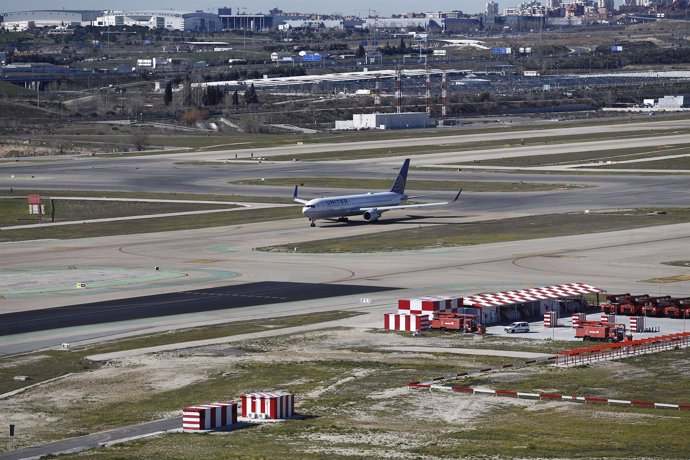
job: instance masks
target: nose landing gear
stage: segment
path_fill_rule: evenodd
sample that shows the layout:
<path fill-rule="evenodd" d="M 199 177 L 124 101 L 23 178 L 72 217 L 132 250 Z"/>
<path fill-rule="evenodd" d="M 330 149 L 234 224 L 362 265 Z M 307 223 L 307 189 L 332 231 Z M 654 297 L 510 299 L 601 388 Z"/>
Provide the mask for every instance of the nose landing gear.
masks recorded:
<path fill-rule="evenodd" d="M 310 219 L 311 222 L 310 227 L 314 227 L 316 226 L 315 223 L 315 219 Z"/>

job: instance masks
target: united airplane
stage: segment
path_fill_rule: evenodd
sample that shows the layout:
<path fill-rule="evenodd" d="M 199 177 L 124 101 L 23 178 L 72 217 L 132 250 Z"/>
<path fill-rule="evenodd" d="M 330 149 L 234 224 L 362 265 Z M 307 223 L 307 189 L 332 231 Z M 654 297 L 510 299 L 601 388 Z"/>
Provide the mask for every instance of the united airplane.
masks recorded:
<path fill-rule="evenodd" d="M 406 209 L 446 205 L 455 202 L 458 198 L 462 190 L 461 189 L 452 201 L 416 204 L 399 204 L 409 198 L 404 192 L 408 173 L 410 159 L 406 159 L 390 191 L 383 192 L 337 196 L 326 198 L 319 198 L 308 200 L 298 198 L 298 186 L 295 186 L 293 197 L 294 201 L 303 204 L 302 214 L 310 220 L 311 227 L 315 227 L 315 220 L 320 219 L 334 219 L 340 222 L 347 222 L 349 216 L 361 215 L 367 222 L 376 222 L 381 216 L 383 212 L 396 209 Z"/>

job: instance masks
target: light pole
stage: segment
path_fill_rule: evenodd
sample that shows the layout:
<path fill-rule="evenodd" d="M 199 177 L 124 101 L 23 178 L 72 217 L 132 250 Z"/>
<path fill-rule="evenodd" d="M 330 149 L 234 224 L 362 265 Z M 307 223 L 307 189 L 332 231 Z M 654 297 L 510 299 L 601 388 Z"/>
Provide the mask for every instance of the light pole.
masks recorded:
<path fill-rule="evenodd" d="M 243 47 L 245 51 L 246 49 L 246 30 L 249 24 L 247 17 L 246 19 L 246 7 L 242 7 L 242 13 L 245 17 L 243 23 Z"/>

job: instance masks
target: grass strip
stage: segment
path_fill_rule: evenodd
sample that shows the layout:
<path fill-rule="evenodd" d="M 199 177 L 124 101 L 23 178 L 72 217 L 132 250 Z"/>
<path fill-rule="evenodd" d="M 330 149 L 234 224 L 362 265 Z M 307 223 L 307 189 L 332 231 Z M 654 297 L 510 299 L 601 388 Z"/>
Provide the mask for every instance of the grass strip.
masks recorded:
<path fill-rule="evenodd" d="M 460 166 L 464 165 L 504 167 L 528 167 L 572 165 L 589 162 L 596 163 L 610 161 L 619 161 L 649 158 L 651 162 L 655 157 L 687 153 L 690 148 L 690 144 L 675 144 L 663 146 L 643 147 L 595 151 L 570 152 L 559 154 L 517 156 L 504 158 L 452 163 Z M 631 164 L 603 165 L 594 164 L 593 166 L 602 168 L 612 166 L 627 167 Z"/>
<path fill-rule="evenodd" d="M 647 161 L 641 162 L 617 164 L 609 164 L 601 166 L 602 169 L 611 170 L 634 170 L 645 169 L 666 170 L 670 172 L 674 172 L 680 170 L 690 170 L 690 156 L 685 157 L 664 159 L 656 160 L 652 158 Z"/>
<path fill-rule="evenodd" d="M 125 217 L 141 215 L 158 214 L 217 209 L 232 209 L 238 206 L 219 204 L 173 203 L 161 203 L 118 201 L 63 200 L 57 199 L 45 204 L 46 213 L 43 217 L 43 221 L 51 220 L 52 204 L 55 208 L 55 222 L 63 222 L 94 219 Z M 22 199 L 9 199 L 0 197 L 0 226 L 19 225 L 36 222 L 38 216 L 28 214 L 26 201 Z"/>
<path fill-rule="evenodd" d="M 235 225 L 295 218 L 300 216 L 299 209 L 295 207 L 270 208 L 252 209 L 196 215 L 176 216 L 94 223 L 17 229 L 6 229 L 0 233 L 0 242 L 33 240 L 40 239 L 69 239 L 170 231 L 195 229 Z"/>
<path fill-rule="evenodd" d="M 447 181 L 425 180 L 407 180 L 408 189 L 424 190 L 455 191 L 462 190 L 477 192 L 536 192 L 556 190 L 562 188 L 584 188 L 584 185 L 571 184 L 567 185 L 529 182 L 485 181 Z M 391 186 L 392 180 L 374 179 L 356 179 L 327 177 L 323 178 L 314 178 L 302 177 L 300 178 L 276 178 L 254 179 L 229 182 L 234 184 L 247 185 L 288 186 L 298 185 L 306 187 L 346 188 L 372 190 L 385 190 Z"/>
<path fill-rule="evenodd" d="M 576 213 L 543 215 L 469 223 L 462 223 L 416 227 L 412 229 L 379 232 L 345 238 L 336 238 L 256 248 L 258 250 L 276 252 L 334 253 L 367 253 L 412 250 L 482 244 L 520 240 L 543 238 L 629 229 L 688 222 L 690 218 L 690 208 L 677 208 L 660 210 L 649 208 L 642 209 L 587 213 Z M 384 220 L 380 225 L 386 225 Z"/>
<path fill-rule="evenodd" d="M 54 196 L 88 197 L 111 198 L 146 199 L 159 199 L 178 200 L 201 201 L 221 201 L 226 202 L 237 201 L 241 202 L 274 203 L 279 203 L 283 204 L 292 203 L 291 198 L 279 197 L 246 196 L 230 195 L 204 194 L 149 192 L 129 192 L 98 190 L 85 191 L 79 190 L 24 189 L 15 189 L 11 191 L 4 189 L 0 190 L 0 197 L 25 197 L 29 194 L 40 194 L 44 199 Z"/>
<path fill-rule="evenodd" d="M 168 148 L 193 149 L 206 151 L 246 149 L 255 149 L 305 144 L 334 143 L 346 144 L 367 141 L 429 138 L 429 145 L 378 149 L 352 150 L 341 152 L 321 152 L 272 156 L 271 159 L 286 160 L 296 158 L 306 161 L 315 161 L 392 156 L 404 154 L 416 155 L 442 152 L 497 148 L 578 142 L 582 141 L 582 135 L 548 136 L 532 138 L 517 137 L 508 139 L 471 142 L 459 142 L 436 145 L 436 139 L 459 135 L 486 134 L 489 139 L 492 133 L 498 132 L 503 133 L 512 131 L 531 132 L 543 130 L 543 126 L 538 125 L 454 130 L 404 130 L 386 131 L 372 130 L 364 132 L 342 132 L 332 131 L 327 133 L 307 134 L 276 134 L 262 135 L 241 133 L 233 134 L 211 134 L 207 133 L 175 135 L 150 135 L 148 139 L 150 145 Z M 56 135 L 36 140 L 54 141 L 59 139 L 74 142 L 95 142 L 109 144 L 126 144 L 131 142 L 131 133 L 121 134 L 104 134 Z M 641 129 L 635 132 L 613 133 L 593 133 L 588 136 L 588 140 L 628 139 L 632 137 L 646 137 L 650 135 L 674 135 L 690 131 L 675 127 L 664 129 Z M 149 152 L 132 152 L 117 154 L 109 154 L 103 156 L 131 156 L 167 154 L 176 152 L 161 150 Z M 585 122 L 568 122 L 558 124 L 559 128 L 586 126 Z M 621 120 L 610 121 L 611 124 L 620 124 Z"/>

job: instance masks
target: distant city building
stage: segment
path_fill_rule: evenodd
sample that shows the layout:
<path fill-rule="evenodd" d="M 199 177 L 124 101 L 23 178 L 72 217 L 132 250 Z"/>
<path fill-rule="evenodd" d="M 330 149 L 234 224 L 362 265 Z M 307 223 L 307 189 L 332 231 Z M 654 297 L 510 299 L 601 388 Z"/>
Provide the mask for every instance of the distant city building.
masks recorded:
<path fill-rule="evenodd" d="M 614 0 L 599 0 L 598 3 L 598 7 L 601 9 L 605 9 L 609 11 L 612 11 L 615 7 L 615 5 Z"/>
<path fill-rule="evenodd" d="M 220 7 L 216 14 L 198 11 L 152 10 L 43 10 L 0 13 L 0 26 L 11 31 L 19 31 L 37 28 L 53 28 L 52 35 L 69 34 L 74 27 L 83 26 L 111 27 L 122 26 L 141 26 L 153 29 L 178 30 L 188 32 L 215 32 L 223 30 L 264 31 L 276 30 L 287 32 L 283 40 L 290 41 L 289 30 L 294 29 L 336 29 L 344 30 L 361 29 L 378 30 L 384 33 L 402 33 L 421 30 L 431 33 L 514 30 L 528 30 L 546 25 L 560 27 L 600 23 L 609 23 L 614 12 L 615 0 L 530 0 L 500 10 L 498 1 L 487 0 L 484 14 L 466 14 L 459 10 L 442 11 L 410 12 L 383 17 L 371 9 L 366 17 L 289 12 L 274 7 L 267 13 L 248 14 L 245 7 L 240 8 Z M 659 18 L 668 13 L 655 11 L 660 8 L 682 8 L 680 0 L 623 0 L 622 11 L 629 14 L 657 14 Z"/>
<path fill-rule="evenodd" d="M 491 17 L 500 15 L 499 14 L 499 5 L 497 2 L 489 1 L 486 5 L 486 11 L 485 9 L 486 16 L 490 16 Z"/>
<path fill-rule="evenodd" d="M 220 31 L 222 28 L 220 19 L 218 15 L 201 11 L 189 12 L 169 10 L 144 10 L 140 11 L 106 11 L 103 15 L 98 17 L 94 25 L 103 27 L 112 26 L 141 26 L 153 29 L 181 30 L 187 32 L 201 31 L 210 32 Z"/>

